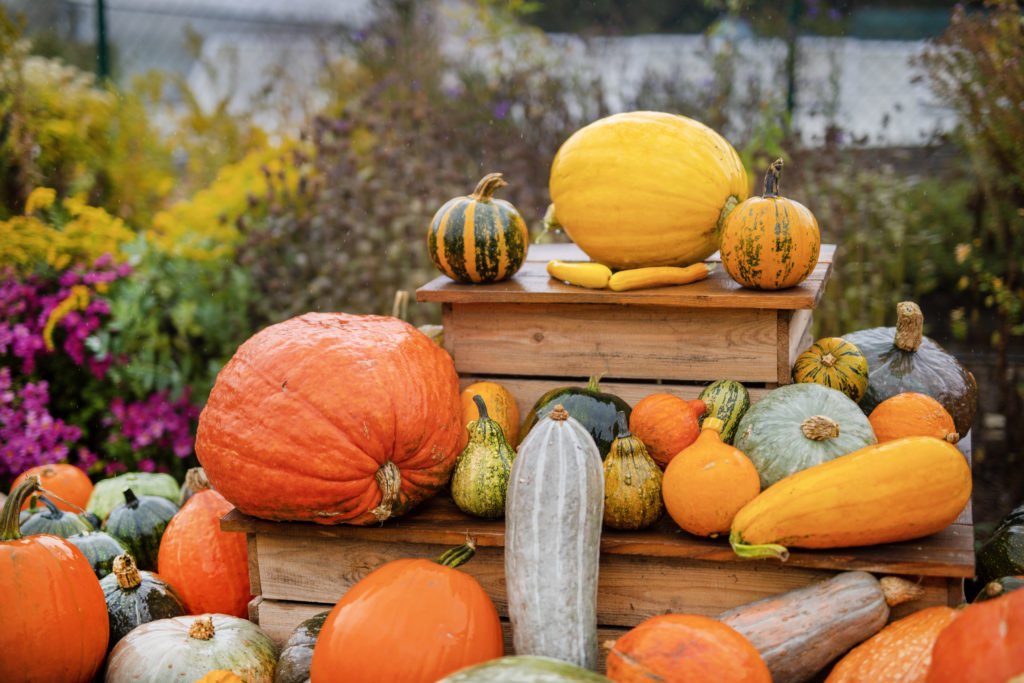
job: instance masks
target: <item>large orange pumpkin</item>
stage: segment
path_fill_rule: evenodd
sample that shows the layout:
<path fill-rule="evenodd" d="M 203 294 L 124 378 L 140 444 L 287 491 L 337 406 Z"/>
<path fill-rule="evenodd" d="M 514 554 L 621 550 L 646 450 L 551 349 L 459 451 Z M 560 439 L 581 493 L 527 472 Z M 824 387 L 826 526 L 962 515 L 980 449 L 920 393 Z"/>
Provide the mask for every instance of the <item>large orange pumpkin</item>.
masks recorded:
<path fill-rule="evenodd" d="M 82 551 L 65 539 L 46 534 L 21 537 L 19 519 L 21 505 L 34 492 L 39 490 L 38 478 L 31 476 L 14 488 L 0 515 L 0 651 L 0 681 L 59 681 L 69 683 L 85 683 L 92 680 L 106 657 L 109 632 L 107 608 L 100 582 Z"/>
<path fill-rule="evenodd" d="M 177 590 L 190 614 L 217 613 L 248 618 L 248 603 L 251 598 L 246 536 L 242 533 L 221 531 L 220 519 L 234 507 L 217 491 L 210 489 L 200 469 L 190 470 L 187 483 L 194 492 L 181 509 L 172 517 L 161 539 L 158 557 L 158 573 Z"/>
<path fill-rule="evenodd" d="M 771 683 L 771 674 L 760 654 L 746 638 L 730 626 L 709 617 L 686 614 L 665 614 L 649 618 L 636 626 L 615 641 L 607 657 L 607 676 L 618 683 Z"/>
<path fill-rule="evenodd" d="M 501 623 L 494 604 L 476 579 L 456 568 L 475 553 L 475 542 L 470 542 L 448 551 L 436 561 L 406 558 L 391 561 L 372 571 L 351 587 L 333 607 L 323 624 L 313 651 L 310 674 L 311 682 L 377 683 L 381 681 L 400 681 L 404 683 L 432 683 L 462 668 L 503 656 Z"/>
<path fill-rule="evenodd" d="M 29 476 L 34 475 L 39 476 L 41 488 L 56 494 L 59 498 L 49 496 L 59 509 L 71 512 L 78 513 L 85 509 L 94 486 L 87 474 L 77 466 L 65 463 L 57 463 L 32 467 L 20 474 L 12 484 L 12 490 Z M 25 501 L 23 509 L 28 507 L 29 502 Z"/>
<path fill-rule="evenodd" d="M 199 421 L 195 450 L 212 486 L 243 513 L 266 519 L 369 525 L 400 515 L 447 484 L 456 458 L 461 422 L 458 380 L 450 355 L 413 326 L 394 317 L 337 313 L 310 313 L 267 327 L 242 344 L 219 374 Z"/>

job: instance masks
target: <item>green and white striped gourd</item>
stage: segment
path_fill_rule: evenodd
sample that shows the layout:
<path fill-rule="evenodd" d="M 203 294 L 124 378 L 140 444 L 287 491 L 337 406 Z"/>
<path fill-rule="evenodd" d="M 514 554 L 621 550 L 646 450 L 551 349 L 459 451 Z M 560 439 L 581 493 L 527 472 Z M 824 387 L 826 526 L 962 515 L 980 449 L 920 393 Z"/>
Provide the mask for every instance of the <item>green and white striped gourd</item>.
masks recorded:
<path fill-rule="evenodd" d="M 513 644 L 516 654 L 552 657 L 592 670 L 597 666 L 598 647 L 596 610 L 599 551 L 604 499 L 603 464 L 595 442 L 586 429 L 559 404 L 533 427 L 519 448 L 510 477 L 506 504 L 505 565 L 509 614 L 513 633 Z"/>

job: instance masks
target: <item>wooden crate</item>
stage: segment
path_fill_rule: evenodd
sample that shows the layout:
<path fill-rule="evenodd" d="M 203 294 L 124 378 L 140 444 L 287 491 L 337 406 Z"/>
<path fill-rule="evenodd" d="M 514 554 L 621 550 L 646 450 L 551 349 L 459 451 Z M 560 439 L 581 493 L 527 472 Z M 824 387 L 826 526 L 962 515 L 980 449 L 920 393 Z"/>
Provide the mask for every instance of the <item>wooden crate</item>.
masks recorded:
<path fill-rule="evenodd" d="M 481 379 L 498 380 L 513 392 L 523 417 L 546 390 L 601 374 L 601 387 L 634 404 L 649 393 L 666 392 L 694 399 L 709 381 L 728 378 L 744 382 L 755 401 L 772 388 L 789 382 L 792 362 L 811 342 L 812 311 L 820 300 L 831 271 L 834 246 L 824 245 L 815 272 L 800 286 L 775 293 L 743 290 L 720 268 L 704 281 L 683 286 L 626 292 L 581 289 L 551 280 L 545 270 L 548 259 L 581 260 L 586 258 L 574 245 L 532 245 L 525 266 L 509 281 L 487 285 L 461 285 L 441 276 L 417 291 L 417 300 L 442 304 L 445 349 L 452 355 L 462 386 Z M 598 603 L 599 639 L 613 639 L 648 617 L 669 612 L 686 612 L 712 616 L 738 605 L 826 579 L 841 571 L 857 569 L 912 578 L 925 587 L 925 598 L 893 609 L 893 618 L 930 605 L 958 605 L 963 599 L 963 579 L 974 574 L 973 531 L 969 507 L 955 524 L 933 536 L 899 544 L 820 551 L 793 549 L 788 561 L 738 559 L 724 539 L 699 538 L 683 531 L 667 516 L 653 529 L 637 532 L 602 532 Z M 371 528 L 263 521 L 232 511 L 221 520 L 222 529 L 247 533 L 253 598 L 249 616 L 281 644 L 300 621 L 329 608 L 359 579 L 389 560 L 405 557 L 435 558 L 470 535 L 477 539 L 478 553 L 463 569 L 478 579 L 496 605 L 505 625 L 506 652 L 512 653 L 503 564 L 504 522 L 480 520 L 461 513 L 447 495 L 440 495 L 405 516 Z"/>
<path fill-rule="evenodd" d="M 712 616 L 732 607 L 829 578 L 840 571 L 859 569 L 882 575 L 901 575 L 921 582 L 926 595 L 920 600 L 893 608 L 892 619 L 930 605 L 957 605 L 963 601 L 963 579 L 974 574 L 973 529 L 962 520 L 933 536 L 897 544 L 828 550 L 792 549 L 788 561 L 738 559 L 725 540 L 701 538 L 682 531 L 667 516 L 652 529 L 636 532 L 606 530 L 602 533 L 598 604 L 599 642 L 615 638 L 650 616 L 676 611 Z M 503 562 L 504 522 L 483 520 L 464 515 L 446 495 L 429 500 L 407 515 L 374 527 L 328 526 L 311 523 L 276 523 L 249 517 L 233 510 L 221 520 L 221 529 L 247 533 L 253 600 L 250 604 L 250 619 L 261 626 L 277 642 L 282 644 L 299 622 L 329 608 L 359 579 L 387 561 L 405 557 L 436 558 L 447 548 L 463 543 L 467 534 L 477 539 L 478 552 L 462 569 L 476 578 L 493 600 L 504 623 L 506 653 L 512 653 Z"/>
<path fill-rule="evenodd" d="M 791 367 L 797 355 L 811 345 L 812 315 L 831 273 L 835 245 L 823 245 L 814 271 L 801 285 L 775 292 L 746 290 L 731 280 L 714 255 L 707 261 L 717 266 L 707 279 L 687 285 L 621 292 L 585 289 L 550 279 L 545 266 L 550 259 L 586 260 L 586 256 L 573 244 L 532 245 L 522 268 L 510 280 L 486 285 L 463 285 L 441 275 L 416 291 L 417 301 L 441 303 L 445 347 L 452 357 L 463 387 L 482 378 L 500 381 L 514 394 L 523 416 L 546 390 L 568 383 L 578 384 L 595 375 L 602 376 L 601 387 L 631 403 L 658 390 L 691 399 L 710 381 L 729 378 L 745 383 L 754 401 L 768 389 L 791 382 Z"/>

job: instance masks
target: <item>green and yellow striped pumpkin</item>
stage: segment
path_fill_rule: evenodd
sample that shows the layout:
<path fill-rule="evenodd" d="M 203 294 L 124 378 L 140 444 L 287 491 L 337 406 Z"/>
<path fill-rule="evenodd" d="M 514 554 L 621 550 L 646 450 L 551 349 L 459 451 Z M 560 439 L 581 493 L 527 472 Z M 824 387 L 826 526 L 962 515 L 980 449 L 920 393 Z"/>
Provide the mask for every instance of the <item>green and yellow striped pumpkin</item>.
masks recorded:
<path fill-rule="evenodd" d="M 826 337 L 816 341 L 796 358 L 793 368 L 793 380 L 798 383 L 817 383 L 843 392 L 853 400 L 858 403 L 866 391 L 868 383 L 869 366 L 865 356 L 856 345 L 840 337 Z"/>
<path fill-rule="evenodd" d="M 524 220 L 512 204 L 504 200 L 492 198 L 494 191 L 507 184 L 500 173 L 490 173 L 480 180 L 472 195 L 454 198 L 445 203 L 434 215 L 428 232 L 428 250 L 433 263 L 442 273 L 459 282 L 472 283 L 496 282 L 512 276 L 523 265 L 528 247 L 528 231 Z"/>

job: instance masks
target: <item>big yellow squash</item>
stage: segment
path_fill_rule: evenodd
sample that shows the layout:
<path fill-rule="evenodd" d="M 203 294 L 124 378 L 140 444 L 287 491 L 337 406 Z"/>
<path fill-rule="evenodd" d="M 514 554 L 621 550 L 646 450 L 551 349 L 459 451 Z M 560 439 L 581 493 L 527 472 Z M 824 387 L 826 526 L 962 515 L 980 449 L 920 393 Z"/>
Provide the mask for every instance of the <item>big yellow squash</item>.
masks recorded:
<path fill-rule="evenodd" d="M 591 259 L 615 269 L 690 264 L 704 260 L 719 248 L 721 227 L 728 212 L 749 195 L 747 175 L 734 147 L 710 127 L 690 118 L 662 112 L 638 111 L 607 116 L 578 130 L 564 142 L 553 160 L 549 186 L 555 216 L 568 235 Z"/>

